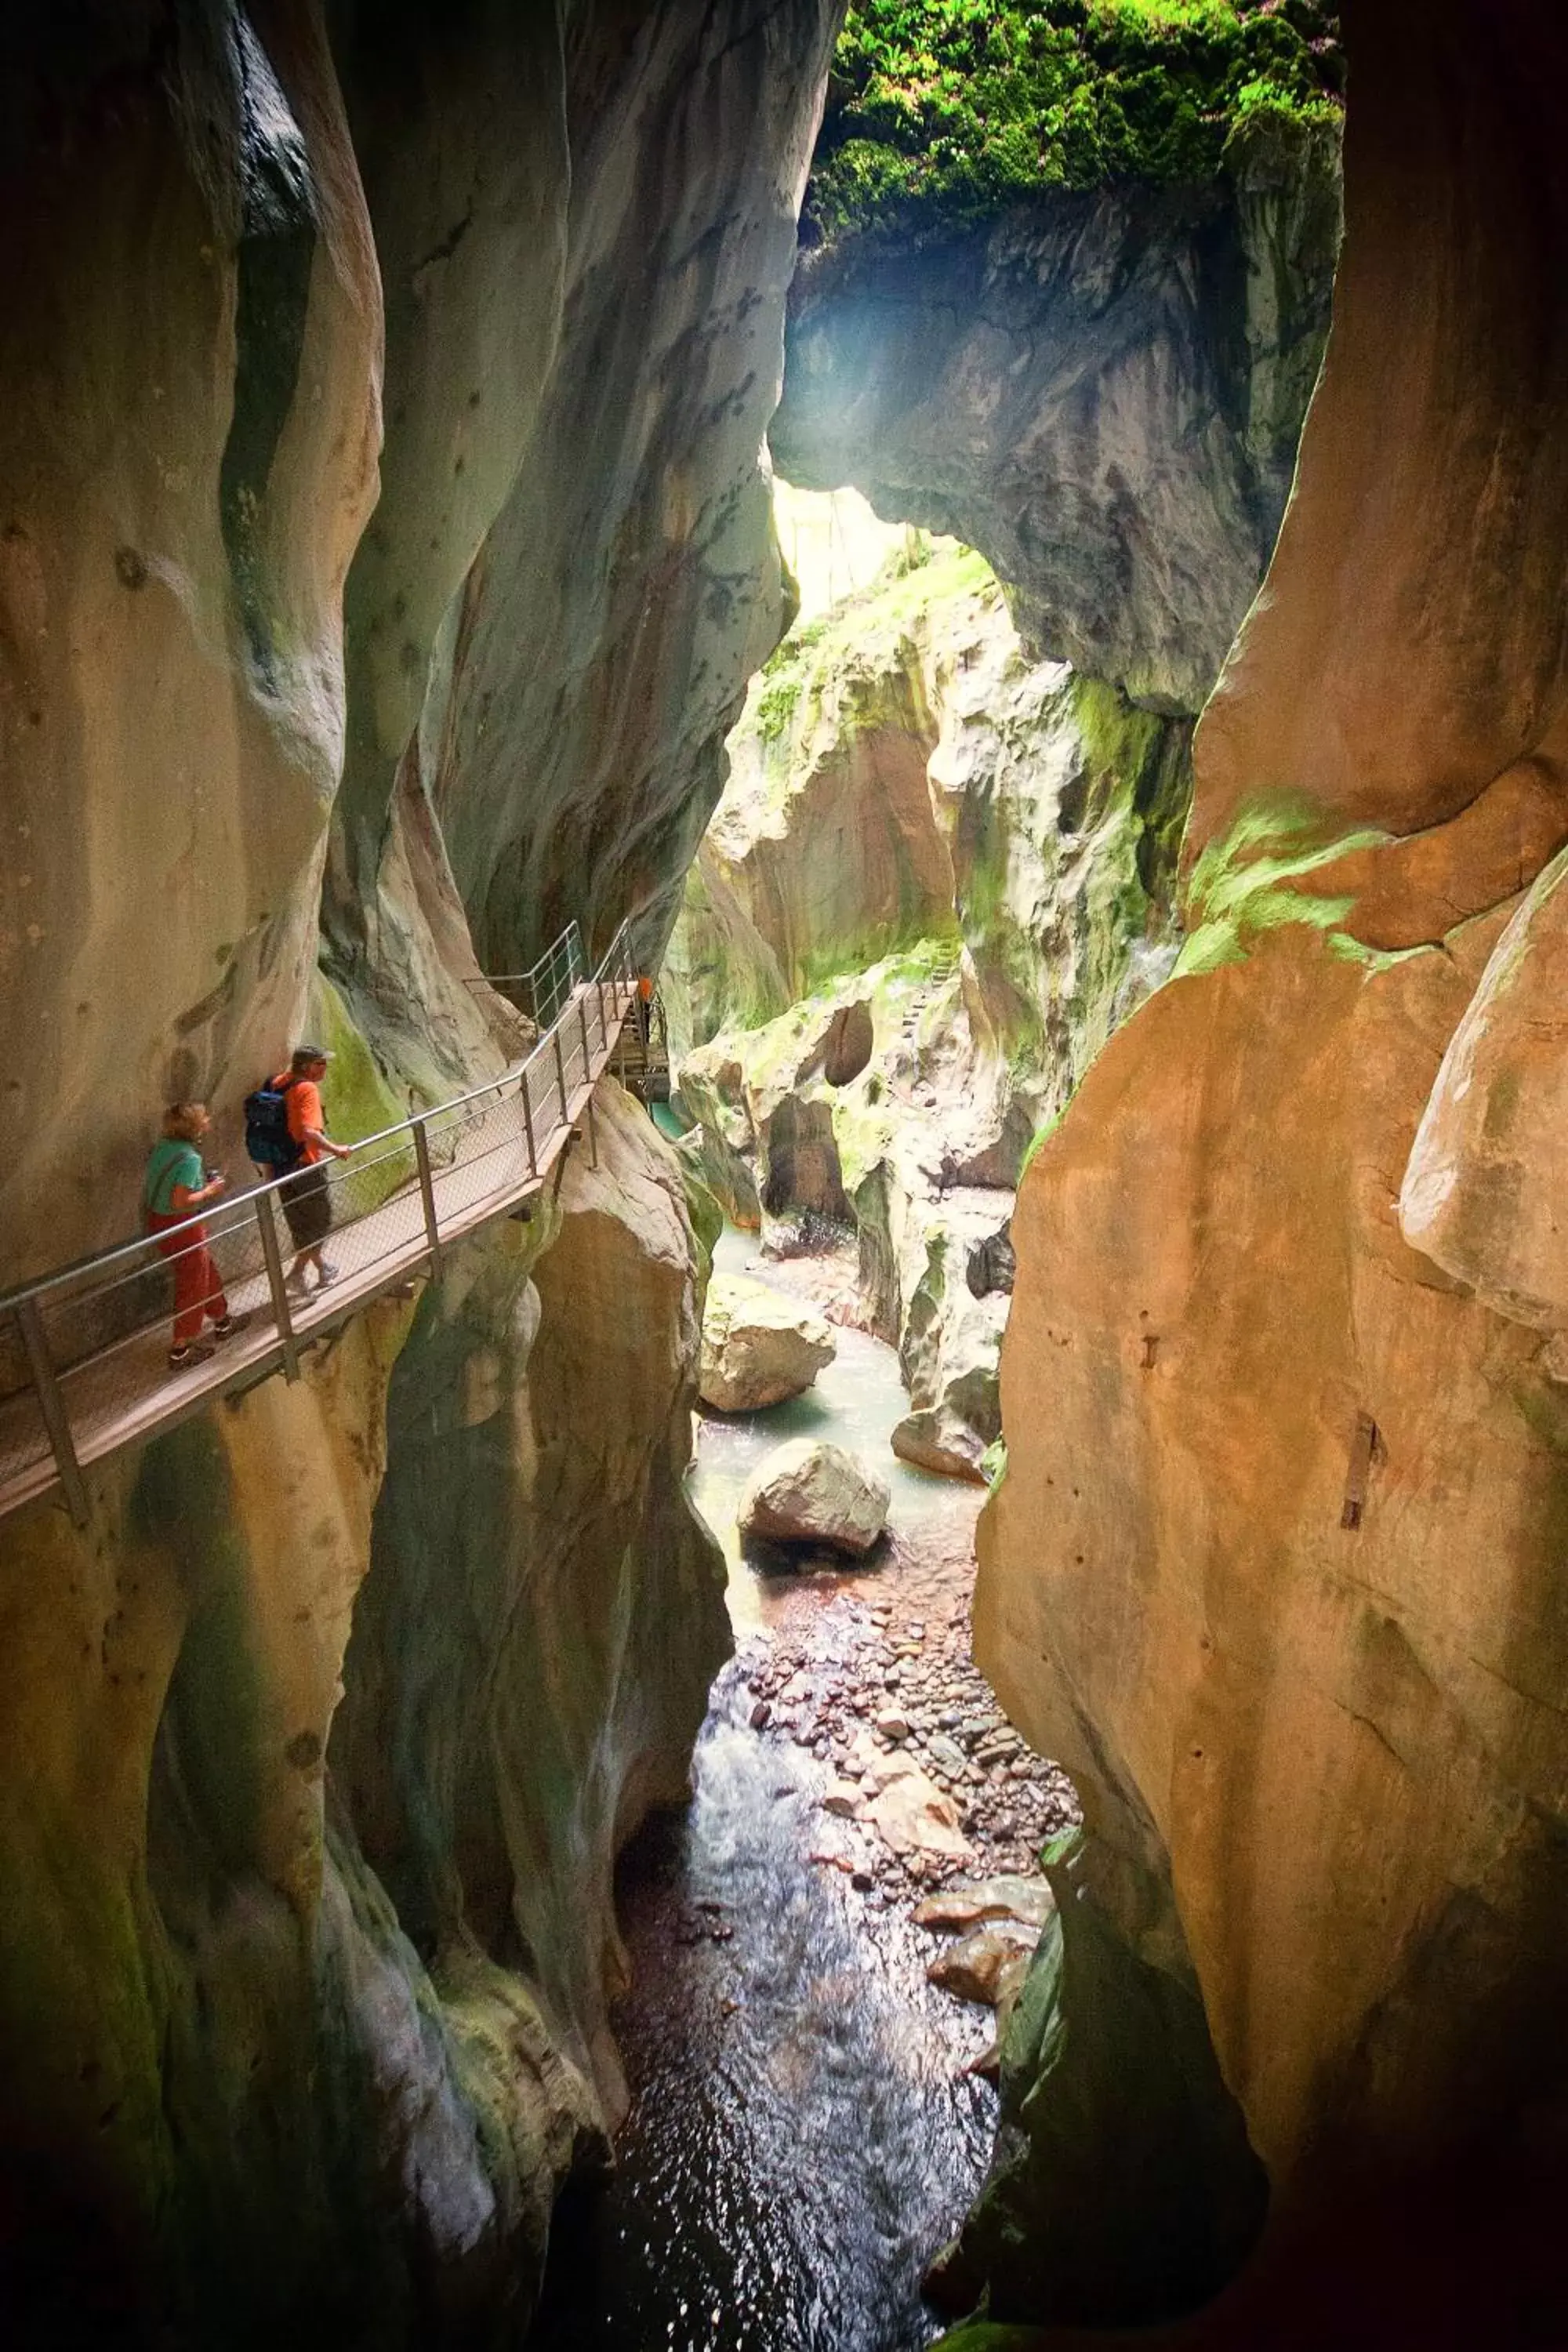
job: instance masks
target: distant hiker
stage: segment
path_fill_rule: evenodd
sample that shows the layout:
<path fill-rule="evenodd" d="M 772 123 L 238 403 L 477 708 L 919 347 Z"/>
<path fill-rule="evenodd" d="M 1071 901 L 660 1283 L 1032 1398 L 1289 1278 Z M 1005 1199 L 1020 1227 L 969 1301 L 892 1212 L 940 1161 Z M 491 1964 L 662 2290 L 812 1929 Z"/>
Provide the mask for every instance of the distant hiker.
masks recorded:
<path fill-rule="evenodd" d="M 650 975 L 639 976 L 637 985 L 636 1010 L 639 1037 L 646 1055 L 651 1038 L 654 990 L 654 981 Z"/>
<path fill-rule="evenodd" d="M 205 1169 L 197 1148 L 211 1124 L 205 1103 L 178 1102 L 168 1108 L 163 1119 L 163 1138 L 150 1154 L 142 1189 L 143 1226 L 174 1270 L 175 1312 L 168 1364 L 177 1370 L 209 1360 L 215 1349 L 198 1342 L 204 1321 L 210 1319 L 219 1340 L 246 1327 L 250 1316 L 230 1314 L 219 1273 L 208 1249 L 205 1225 L 192 1213 L 225 1192 L 226 1178 Z"/>
<path fill-rule="evenodd" d="M 325 1160 L 350 1157 L 350 1147 L 333 1142 L 328 1136 L 321 1087 L 331 1055 L 317 1045 L 302 1045 L 293 1052 L 289 1068 L 274 1076 L 247 1102 L 247 1147 L 273 1176 L 289 1168 L 299 1171 L 282 1189 L 279 1196 L 296 1253 L 287 1276 L 289 1286 L 302 1293 L 309 1289 L 305 1269 L 313 1265 L 321 1288 L 334 1280 L 338 1269 L 322 1253 L 332 1220 Z"/>

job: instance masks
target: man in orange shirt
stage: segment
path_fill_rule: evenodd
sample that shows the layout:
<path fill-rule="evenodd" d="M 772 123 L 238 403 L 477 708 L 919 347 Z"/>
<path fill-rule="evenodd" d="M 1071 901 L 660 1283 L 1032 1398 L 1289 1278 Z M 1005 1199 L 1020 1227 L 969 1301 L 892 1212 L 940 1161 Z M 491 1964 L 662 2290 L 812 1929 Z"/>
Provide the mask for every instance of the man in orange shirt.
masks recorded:
<path fill-rule="evenodd" d="M 327 1134 L 321 1087 L 331 1055 L 315 1045 L 304 1045 L 293 1051 L 289 1072 L 278 1074 L 270 1085 L 286 1094 L 289 1132 L 297 1149 L 299 1172 L 282 1188 L 280 1199 L 296 1252 L 288 1277 L 290 1286 L 307 1290 L 306 1267 L 313 1265 L 321 1287 L 333 1280 L 337 1268 L 323 1255 L 323 1245 L 332 1220 L 325 1160 L 348 1158 L 350 1147 L 333 1142 Z"/>

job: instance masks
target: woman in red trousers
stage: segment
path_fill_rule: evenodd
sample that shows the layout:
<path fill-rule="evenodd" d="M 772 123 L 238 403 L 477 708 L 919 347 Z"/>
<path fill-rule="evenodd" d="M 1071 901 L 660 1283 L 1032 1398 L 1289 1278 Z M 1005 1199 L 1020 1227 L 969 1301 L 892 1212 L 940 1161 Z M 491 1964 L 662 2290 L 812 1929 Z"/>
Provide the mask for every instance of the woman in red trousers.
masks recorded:
<path fill-rule="evenodd" d="M 197 1147 L 211 1124 L 205 1104 L 188 1101 L 171 1106 L 163 1120 L 163 1139 L 150 1155 L 142 1193 L 145 1229 L 174 1268 L 175 1314 L 169 1363 L 176 1370 L 209 1359 L 214 1349 L 198 1342 L 204 1321 L 209 1319 L 219 1340 L 244 1328 L 249 1317 L 230 1315 L 220 1276 L 207 1246 L 205 1224 L 193 1221 L 194 1213 L 224 1192 L 226 1180 L 220 1174 L 207 1178 Z"/>

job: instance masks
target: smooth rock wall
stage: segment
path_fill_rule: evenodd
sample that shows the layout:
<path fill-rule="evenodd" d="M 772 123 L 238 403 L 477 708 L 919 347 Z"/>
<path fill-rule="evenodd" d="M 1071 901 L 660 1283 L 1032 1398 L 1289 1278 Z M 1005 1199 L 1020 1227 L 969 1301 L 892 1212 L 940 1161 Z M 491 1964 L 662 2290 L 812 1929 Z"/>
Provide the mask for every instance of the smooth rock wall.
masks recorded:
<path fill-rule="evenodd" d="M 638 1106 L 610 1086 L 598 1097 L 599 1171 L 575 1150 L 561 1193 L 561 1233 L 540 1255 L 509 1226 L 433 1291 L 398 1366 L 388 1404 L 393 1455 L 378 1496 L 368 1584 L 356 1620 L 332 1749 L 333 1773 L 366 1853 L 420 1949 L 460 1955 L 475 1947 L 521 1967 L 541 1995 L 559 2042 L 596 2081 L 614 2116 L 621 2081 L 605 2013 L 620 1966 L 609 1890 L 615 1856 L 651 1804 L 679 1801 L 710 1681 L 730 1645 L 718 1552 L 682 1499 L 700 1347 L 693 1246 L 679 1172 Z"/>
<path fill-rule="evenodd" d="M 496 2341 L 525 2314 L 542 2268 L 553 2193 L 576 2162 L 600 2160 L 623 2095 L 605 2010 L 623 1971 L 611 1901 L 614 1857 L 651 1804 L 679 1800 L 709 1683 L 728 1646 L 721 1559 L 683 1501 L 699 1343 L 693 1247 L 679 1171 L 637 1108 L 609 1087 L 600 1098 L 598 1172 L 574 1153 L 555 1210 L 465 1242 L 417 1304 L 370 1308 L 290 1386 L 278 1378 L 98 1474 L 95 1528 L 80 1538 L 46 1504 L 5 1530 L 3 1841 L 8 1893 L 0 1946 L 6 2205 L 31 2238 L 0 2241 L 0 2300 L 36 2324 L 88 2325 L 95 2264 L 107 2312 L 131 2329 L 167 2314 L 198 2343 L 268 2341 L 303 2307 L 392 2339 Z"/>
<path fill-rule="evenodd" d="M 426 772 L 483 964 L 521 970 L 573 915 L 600 948 L 629 908 L 650 962 L 663 946 L 684 874 L 724 780 L 723 745 L 748 684 L 790 618 L 760 452 L 783 373 L 781 314 L 837 11 L 826 0 L 788 0 L 784 7 L 584 11 L 570 47 L 565 121 L 573 171 L 559 341 L 529 448 L 451 619 L 432 681 L 441 728 Z"/>
<path fill-rule="evenodd" d="M 1544 1115 L 1553 1084 L 1530 1029 L 1556 950 L 1550 884 L 1503 937 L 1518 898 L 1568 833 L 1561 589 L 1568 352 L 1560 294 L 1568 241 L 1558 22 L 1549 7 L 1369 0 L 1347 14 L 1346 242 L 1327 360 L 1274 566 L 1199 732 L 1185 970 L 1111 1040 L 1024 1181 L 1014 1226 L 1019 1271 L 1001 1372 L 1009 1471 L 983 1523 L 976 1655 L 1034 1742 L 1068 1763 L 1084 1800 L 1103 1899 L 1135 1950 L 1197 1983 L 1223 2074 L 1273 2181 L 1281 2230 L 1310 2212 L 1388 2211 L 1403 2180 L 1424 2180 L 1435 2234 L 1457 2189 L 1563 2107 L 1565 1931 L 1562 1394 L 1509 1255 L 1516 1214 L 1534 1234 L 1549 1155 L 1513 1118 L 1531 1086 Z M 1471 1211 L 1445 1226 L 1424 1183 L 1434 1172 Z M 1472 1213 L 1511 1137 L 1489 1225 Z"/>
<path fill-rule="evenodd" d="M 311 0 L 279 0 L 253 13 L 135 6 L 94 27 L 54 10 L 8 10 L 0 40 L 5 121 L 4 398 L 0 402 L 0 729 L 5 779 L 0 874 L 0 1003 L 17 1046 L 0 1103 L 0 1279 L 14 1280 L 134 1230 L 141 1164 L 163 1100 L 205 1094 L 229 1116 L 299 1020 L 316 953 L 316 898 L 344 730 L 341 610 L 344 574 L 376 493 L 381 291 L 370 229 L 320 11 Z"/>
<path fill-rule="evenodd" d="M 1067 660 L 1158 711 L 1192 714 L 1200 709 L 1272 551 L 1326 328 L 1339 228 L 1338 159 L 1331 131 L 1247 143 L 1224 179 L 1204 191 L 1049 192 L 990 226 L 896 236 L 868 232 L 806 257 L 791 296 L 785 395 L 769 436 L 780 472 L 804 488 L 859 487 L 883 520 L 916 522 L 981 550 L 1006 584 L 1021 632 L 1036 656 Z"/>
<path fill-rule="evenodd" d="M 780 622 L 756 454 L 777 363 L 792 204 L 815 125 L 831 9 L 498 7 L 141 1 L 122 10 L 10 12 L 0 42 L 7 224 L 0 413 L 0 1002 L 16 1040 L 3 1119 L 4 1280 L 132 1230 L 142 1160 L 164 1100 L 205 1095 L 237 1174 L 238 1100 L 310 1020 L 340 1046 L 331 1097 L 350 1132 L 500 1067 L 518 1024 L 485 992 L 447 840 L 466 792 L 446 704 L 459 589 L 526 462 L 584 502 L 552 528 L 574 593 L 670 621 L 672 636 L 574 638 L 593 690 L 574 732 L 550 680 L 562 581 L 528 582 L 495 625 L 486 692 L 524 675 L 555 763 L 533 803 L 521 737 L 490 845 L 597 789 L 589 738 L 615 707 L 658 754 L 616 761 L 612 821 L 563 860 L 521 858 L 505 947 L 576 915 L 604 929 L 672 882 L 671 814 L 712 793 L 711 731 Z M 0 2310 L 49 2340 L 270 2342 L 308 2324 L 335 2342 L 505 2341 L 527 2316 L 559 2181 L 601 2152 L 621 2091 L 605 2015 L 621 1968 L 609 1898 L 614 1855 L 649 1804 L 677 1797 L 725 1626 L 708 1543 L 685 1512 L 699 1259 L 674 1162 L 643 1118 L 604 1090 L 599 1174 L 568 1169 L 556 1233 L 502 1223 L 453 1254 L 441 1290 L 367 1309 L 306 1364 L 91 1472 L 88 1532 L 48 1501 L 1 1527 Z M 548 432 L 605 391 L 629 430 L 612 490 L 533 434 L 568 310 L 580 328 Z M 664 332 L 616 281 L 640 237 L 682 289 Z M 692 657 L 717 680 L 692 740 L 679 721 Z M 603 379 L 593 319 L 619 328 L 618 373 Z M 700 446 L 718 467 L 686 493 Z"/>
<path fill-rule="evenodd" d="M 421 743 L 434 653 L 443 625 L 531 446 L 560 333 L 573 171 L 566 120 L 566 5 L 512 7 L 499 0 L 450 11 L 332 0 L 332 35 L 384 293 L 384 439 L 377 504 L 358 545 L 344 595 L 348 721 L 322 912 L 330 956 L 373 1034 L 386 1023 L 386 996 L 423 1004 L 423 1036 L 390 1041 L 402 1060 L 416 1053 L 430 1092 L 448 1091 L 486 1036 L 471 981 L 479 970 L 429 796 Z M 426 721 L 439 741 L 439 708 Z"/>

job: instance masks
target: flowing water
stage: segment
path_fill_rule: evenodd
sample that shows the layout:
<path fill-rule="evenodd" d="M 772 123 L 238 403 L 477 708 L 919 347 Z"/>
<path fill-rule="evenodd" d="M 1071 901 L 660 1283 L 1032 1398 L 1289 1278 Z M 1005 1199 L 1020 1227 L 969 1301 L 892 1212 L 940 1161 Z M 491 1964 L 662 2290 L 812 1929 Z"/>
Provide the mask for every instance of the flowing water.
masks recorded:
<path fill-rule="evenodd" d="M 837 1356 L 804 1393 L 761 1413 L 704 1416 L 689 1486 L 694 1505 L 723 1547 L 731 1567 L 730 1606 L 738 1627 L 765 1622 L 773 1580 L 757 1577 L 742 1562 L 735 1507 L 746 1481 L 770 1452 L 788 1441 L 803 1437 L 826 1439 L 862 1456 L 886 1478 L 891 1491 L 889 1521 L 900 1533 L 910 1533 L 942 1519 L 953 1503 L 953 1483 L 904 1462 L 890 1451 L 890 1431 L 910 1407 L 894 1349 L 862 1331 L 836 1328 Z M 715 1271 L 748 1274 L 778 1287 L 788 1287 L 792 1268 L 760 1258 L 755 1236 L 727 1226 L 714 1252 Z"/>
<path fill-rule="evenodd" d="M 738 1492 L 757 1460 L 788 1436 L 820 1433 L 860 1450 L 889 1475 L 898 1528 L 951 1509 L 953 1488 L 895 1461 L 888 1432 L 908 1405 L 891 1349 L 847 1329 L 809 1396 L 760 1415 L 702 1422 L 692 1497 L 726 1548 L 741 1653 L 718 1678 L 696 1756 L 690 1811 L 645 1832 L 624 1866 L 618 1895 L 634 1979 L 615 2020 L 634 2097 L 610 2184 L 563 2213 L 534 2344 L 541 2352 L 919 2352 L 940 2330 L 920 2296 L 920 2273 L 972 2201 L 989 2158 L 994 2097 L 966 2068 L 989 2038 L 989 2019 L 927 1985 L 931 1941 L 881 1890 L 814 1860 L 826 1769 L 791 1739 L 753 1727 L 750 1676 L 768 1651 L 770 1622 L 809 1619 L 811 1671 L 830 1677 L 852 1652 L 867 1593 L 897 1600 L 890 1577 L 762 1580 L 742 1561 L 733 1517 Z M 755 1246 L 745 1235 L 725 1234 L 718 1262 L 740 1269 Z"/>

